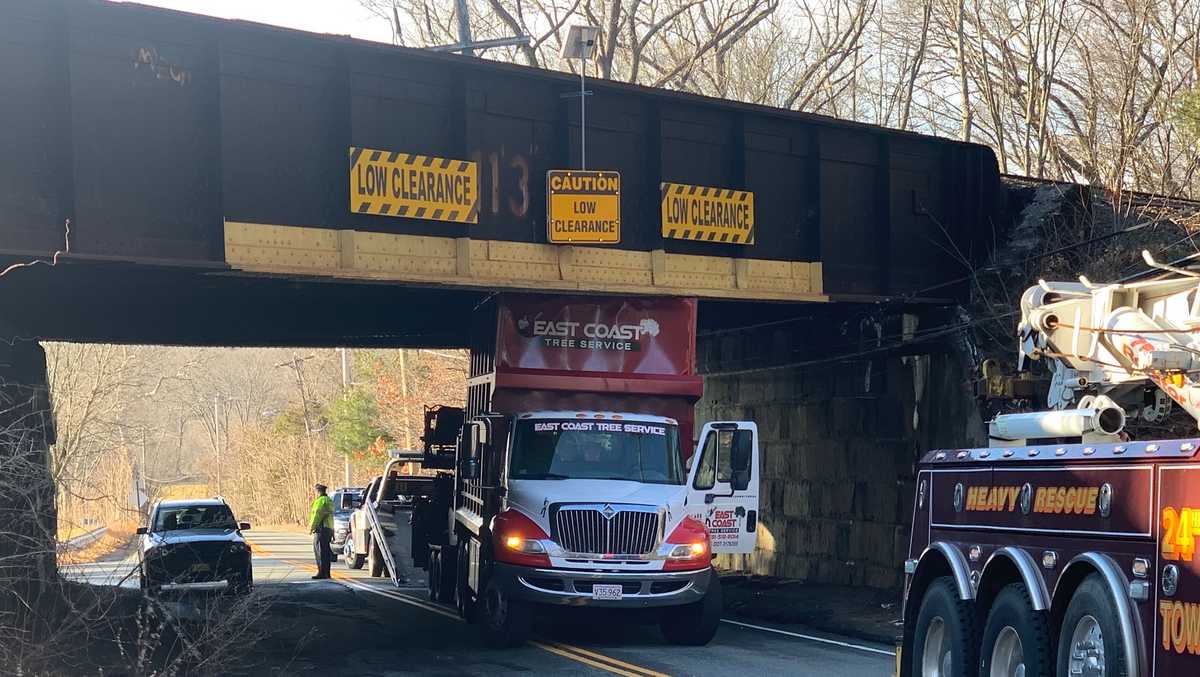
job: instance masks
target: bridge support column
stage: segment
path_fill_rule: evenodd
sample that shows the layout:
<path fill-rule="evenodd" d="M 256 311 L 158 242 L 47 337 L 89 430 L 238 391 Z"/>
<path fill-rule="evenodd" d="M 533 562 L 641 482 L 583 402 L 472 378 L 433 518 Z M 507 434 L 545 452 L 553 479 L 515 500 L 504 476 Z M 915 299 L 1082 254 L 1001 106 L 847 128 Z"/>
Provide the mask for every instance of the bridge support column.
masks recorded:
<path fill-rule="evenodd" d="M 895 590 L 904 580 L 900 564 L 907 550 L 917 458 L 928 449 L 965 446 L 982 440 L 984 431 L 968 384 L 967 367 L 952 341 L 902 343 L 906 322 L 901 314 L 867 315 L 862 307 L 830 307 L 813 317 L 702 334 L 697 347 L 698 362 L 705 377 L 705 394 L 697 406 L 697 426 L 708 420 L 751 419 L 758 423 L 762 448 L 758 548 L 751 556 L 721 557 L 718 564 L 729 569 L 823 583 Z M 909 329 L 935 327 L 954 320 L 932 315 Z M 898 344 L 893 351 L 878 348 Z"/>
<path fill-rule="evenodd" d="M 56 577 L 56 518 L 54 488 L 49 467 L 49 446 L 54 440 L 54 427 L 48 385 L 45 353 L 37 342 L 18 339 L 9 345 L 6 340 L 0 340 L 0 625 L 23 631 L 30 628 L 26 612 L 40 608 L 39 600 Z"/>

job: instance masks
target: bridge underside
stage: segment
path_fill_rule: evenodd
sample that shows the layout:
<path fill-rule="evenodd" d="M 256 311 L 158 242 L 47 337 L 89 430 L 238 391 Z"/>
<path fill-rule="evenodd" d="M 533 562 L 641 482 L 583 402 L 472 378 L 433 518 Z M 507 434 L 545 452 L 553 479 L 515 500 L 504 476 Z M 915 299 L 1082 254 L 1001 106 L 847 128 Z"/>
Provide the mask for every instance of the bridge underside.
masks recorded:
<path fill-rule="evenodd" d="M 57 266 L 36 265 L 14 269 L 3 278 L 4 293 L 0 295 L 0 323 L 5 335 L 42 340 L 202 346 L 233 346 L 466 347 L 472 311 L 489 295 L 504 288 L 451 286 L 430 281 L 400 284 L 393 281 L 296 274 L 259 274 L 220 266 L 185 268 L 121 262 L 89 261 L 61 257 Z M 793 304 L 710 299 L 700 301 L 700 331 L 794 317 L 831 304 Z"/>

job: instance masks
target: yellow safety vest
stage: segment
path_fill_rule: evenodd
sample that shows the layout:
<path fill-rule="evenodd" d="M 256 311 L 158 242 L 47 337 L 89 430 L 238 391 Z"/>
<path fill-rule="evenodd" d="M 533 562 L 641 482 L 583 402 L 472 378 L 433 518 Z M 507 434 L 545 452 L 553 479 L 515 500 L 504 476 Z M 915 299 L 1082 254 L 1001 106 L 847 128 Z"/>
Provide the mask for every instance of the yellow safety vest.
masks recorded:
<path fill-rule="evenodd" d="M 320 527 L 331 529 L 334 527 L 333 517 L 334 510 L 331 498 L 327 495 L 322 494 L 317 497 L 311 505 L 308 521 L 310 530 Z"/>

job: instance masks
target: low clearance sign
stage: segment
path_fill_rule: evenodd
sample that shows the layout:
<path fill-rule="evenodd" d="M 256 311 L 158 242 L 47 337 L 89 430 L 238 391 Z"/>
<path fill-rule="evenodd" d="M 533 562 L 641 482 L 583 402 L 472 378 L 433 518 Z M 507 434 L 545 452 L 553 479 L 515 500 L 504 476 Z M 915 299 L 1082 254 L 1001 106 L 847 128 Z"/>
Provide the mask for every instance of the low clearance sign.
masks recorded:
<path fill-rule="evenodd" d="M 616 171 L 550 170 L 547 175 L 548 206 L 547 211 L 547 235 L 549 243 L 562 244 L 616 244 L 620 242 L 620 175 Z"/>
<path fill-rule="evenodd" d="M 350 147 L 349 151 L 350 161 L 350 210 L 355 213 L 467 223 L 478 223 L 479 194 L 477 166 L 473 162 L 363 148 Z"/>

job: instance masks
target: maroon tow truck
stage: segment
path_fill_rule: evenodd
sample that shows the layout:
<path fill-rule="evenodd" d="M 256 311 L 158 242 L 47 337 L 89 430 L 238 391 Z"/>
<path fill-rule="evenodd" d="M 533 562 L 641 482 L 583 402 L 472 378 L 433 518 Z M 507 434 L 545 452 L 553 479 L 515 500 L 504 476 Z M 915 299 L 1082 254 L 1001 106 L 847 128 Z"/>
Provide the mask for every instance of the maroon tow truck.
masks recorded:
<path fill-rule="evenodd" d="M 920 460 L 908 559 L 903 634 L 897 658 L 899 676 L 1200 676 L 1200 561 L 1195 554 L 1200 527 L 1200 439 L 1132 441 L 1124 429 L 1130 419 L 1161 424 L 1176 405 L 1196 418 L 1200 405 L 1200 345 L 1194 341 L 1200 325 L 1200 275 L 1158 264 L 1147 254 L 1147 263 L 1172 275 L 1142 282 L 1106 285 L 1040 282 L 1022 297 L 1021 357 L 1048 360 L 1053 378 L 1048 396 L 1052 411 L 1002 415 L 991 422 L 989 448 L 933 451 Z"/>

